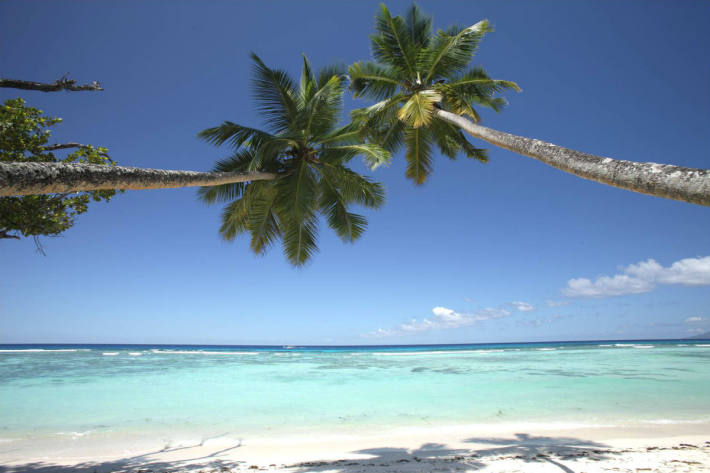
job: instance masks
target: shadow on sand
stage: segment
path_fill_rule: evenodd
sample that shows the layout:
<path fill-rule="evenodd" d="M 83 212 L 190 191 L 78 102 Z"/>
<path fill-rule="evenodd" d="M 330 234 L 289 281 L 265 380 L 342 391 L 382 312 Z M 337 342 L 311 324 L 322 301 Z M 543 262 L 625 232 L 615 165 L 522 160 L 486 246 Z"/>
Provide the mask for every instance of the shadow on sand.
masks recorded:
<path fill-rule="evenodd" d="M 469 438 L 463 442 L 472 444 L 471 448 L 459 449 L 451 449 L 442 444 L 428 443 L 414 450 L 398 448 L 377 448 L 361 450 L 352 453 L 369 455 L 373 457 L 363 460 L 344 460 L 333 462 L 306 462 L 291 467 L 295 473 L 334 471 L 339 473 L 392 472 L 412 473 L 417 472 L 446 472 L 479 470 L 502 459 L 511 459 L 529 463 L 547 462 L 566 473 L 576 473 L 572 469 L 560 462 L 567 460 L 575 460 L 583 457 L 589 460 L 598 461 L 608 458 L 613 453 L 606 444 L 568 437 L 541 437 L 519 432 L 512 438 Z"/>
<path fill-rule="evenodd" d="M 350 453 L 359 455 L 366 455 L 370 458 L 332 461 L 314 461 L 279 467 L 294 473 L 319 472 L 331 471 L 340 473 L 391 472 L 411 473 L 418 472 L 431 472 L 476 471 L 503 459 L 534 463 L 546 462 L 566 473 L 576 473 L 562 462 L 582 458 L 594 461 L 606 459 L 613 453 L 607 445 L 569 437 L 540 437 L 518 432 L 513 438 L 471 438 L 464 440 L 472 447 L 453 449 L 438 443 L 426 443 L 415 449 L 385 447 L 359 450 Z M 257 468 L 238 459 L 238 449 L 241 443 L 213 452 L 208 455 L 185 458 L 175 461 L 163 461 L 150 458 L 185 450 L 187 454 L 192 449 L 203 445 L 168 448 L 142 455 L 109 462 L 89 462 L 69 467 L 40 462 L 13 466 L 0 466 L 0 473 L 97 473 L 120 472 L 146 473 L 181 472 L 188 471 L 210 473 L 250 470 Z M 259 465 L 262 470 L 272 470 L 276 465 Z"/>
<path fill-rule="evenodd" d="M 9 466 L 0 465 L 0 473 L 96 473 L 125 472 L 146 473 L 191 471 L 220 472 L 239 471 L 242 461 L 221 459 L 220 456 L 233 455 L 235 450 L 241 446 L 241 440 L 236 444 L 205 455 L 183 458 L 173 461 L 157 460 L 150 458 L 162 455 L 170 455 L 183 450 L 187 453 L 191 449 L 202 447 L 205 441 L 204 440 L 198 444 L 176 447 L 168 447 L 144 454 L 106 462 L 89 462 L 81 463 L 70 466 L 42 462 L 38 462 Z"/>

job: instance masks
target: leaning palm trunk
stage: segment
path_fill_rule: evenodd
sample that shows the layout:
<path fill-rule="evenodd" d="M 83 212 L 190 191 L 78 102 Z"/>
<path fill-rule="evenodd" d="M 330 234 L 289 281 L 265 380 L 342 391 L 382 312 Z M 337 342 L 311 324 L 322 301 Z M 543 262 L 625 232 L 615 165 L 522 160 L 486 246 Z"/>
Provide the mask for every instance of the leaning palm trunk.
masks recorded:
<path fill-rule="evenodd" d="M 61 163 L 11 162 L 0 163 L 0 196 L 8 196 L 73 192 L 112 189 L 128 189 L 132 190 L 170 188 L 201 186 L 213 186 L 222 184 L 260 180 L 271 180 L 276 178 L 276 174 L 261 172 L 203 172 L 172 170 L 164 170 L 88 164 Z"/>
<path fill-rule="evenodd" d="M 646 162 L 638 162 L 619 160 L 588 154 L 541 141 L 498 131 L 478 125 L 459 115 L 443 110 L 437 110 L 436 115 L 443 120 L 457 126 L 473 136 L 510 151 L 539 160 L 549 165 L 580 177 L 624 189 L 665 198 L 673 199 L 710 207 L 710 170 L 706 170 Z"/>

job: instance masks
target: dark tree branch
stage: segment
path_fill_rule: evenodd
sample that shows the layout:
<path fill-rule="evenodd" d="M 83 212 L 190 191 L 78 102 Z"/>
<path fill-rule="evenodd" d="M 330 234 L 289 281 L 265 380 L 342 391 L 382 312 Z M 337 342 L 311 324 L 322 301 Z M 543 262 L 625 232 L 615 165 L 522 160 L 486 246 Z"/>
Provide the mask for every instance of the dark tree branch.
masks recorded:
<path fill-rule="evenodd" d="M 97 81 L 94 81 L 89 84 L 80 85 L 76 85 L 76 80 L 70 79 L 64 77 L 51 84 L 30 81 L 7 79 L 0 78 L 0 87 L 7 88 L 15 88 L 25 90 L 33 90 L 47 92 L 54 92 L 62 90 L 73 91 L 102 91 L 104 90 Z"/>
<path fill-rule="evenodd" d="M 54 144 L 41 147 L 43 151 L 52 151 L 64 149 L 76 148 L 87 147 L 87 145 L 82 144 L 74 142 L 68 142 L 70 143 Z"/>
<path fill-rule="evenodd" d="M 0 231 L 0 239 L 20 239 L 20 236 L 17 235 L 9 234 L 7 230 L 3 230 L 5 231 Z"/>
<path fill-rule="evenodd" d="M 49 145 L 41 147 L 41 151 L 53 151 L 66 149 L 79 148 L 87 148 L 90 146 L 74 142 L 68 142 L 70 143 L 57 144 Z M 98 153 L 99 155 L 110 159 L 110 157 L 107 153 Z"/>

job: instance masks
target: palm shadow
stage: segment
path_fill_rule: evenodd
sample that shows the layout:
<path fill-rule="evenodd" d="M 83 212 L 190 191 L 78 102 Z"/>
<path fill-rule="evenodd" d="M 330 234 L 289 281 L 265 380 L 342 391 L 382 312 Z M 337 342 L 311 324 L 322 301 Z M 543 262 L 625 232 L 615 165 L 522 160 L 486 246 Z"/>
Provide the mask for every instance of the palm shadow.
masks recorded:
<path fill-rule="evenodd" d="M 374 468 L 378 471 L 395 471 L 403 473 L 411 473 L 427 471 L 449 472 L 467 470 L 467 471 L 481 469 L 484 465 L 477 461 L 468 449 L 452 449 L 442 444 L 436 443 L 426 443 L 415 449 L 397 448 L 390 447 L 363 449 L 350 453 L 369 456 L 371 458 L 330 461 L 305 462 L 288 466 L 296 473 L 327 471 L 336 471 L 340 473 L 360 473 L 370 468 Z"/>
<path fill-rule="evenodd" d="M 117 471 L 155 472 L 191 470 L 191 469 L 209 471 L 226 471 L 239 470 L 241 462 L 221 459 L 219 457 L 242 446 L 241 439 L 237 444 L 206 454 L 173 461 L 157 460 L 151 459 L 152 456 L 172 453 L 185 450 L 187 454 L 190 449 L 202 447 L 207 439 L 203 439 L 200 443 L 185 446 L 171 447 L 167 446 L 161 449 L 143 454 L 106 462 L 86 462 L 73 465 L 62 465 L 45 462 L 34 462 L 25 464 L 8 466 L 0 465 L 0 473 L 107 473 Z"/>
<path fill-rule="evenodd" d="M 572 469 L 562 464 L 559 460 L 575 460 L 579 458 L 585 458 L 596 461 L 607 459 L 612 452 L 609 446 L 601 443 L 569 437 L 555 437 L 535 436 L 525 433 L 516 433 L 514 438 L 469 438 L 464 442 L 480 445 L 494 445 L 494 447 L 474 450 L 478 456 L 483 458 L 491 456 L 507 456 L 527 462 L 547 462 L 557 467 L 566 473 L 575 473 Z"/>

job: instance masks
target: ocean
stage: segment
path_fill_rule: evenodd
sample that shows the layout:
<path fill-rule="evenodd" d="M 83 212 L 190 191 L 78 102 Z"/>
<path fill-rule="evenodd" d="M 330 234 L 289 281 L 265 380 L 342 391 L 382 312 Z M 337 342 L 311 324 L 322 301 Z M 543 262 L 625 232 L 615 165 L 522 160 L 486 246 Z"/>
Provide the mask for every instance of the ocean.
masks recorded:
<path fill-rule="evenodd" d="M 20 440 L 47 442 L 60 439 L 158 437 L 169 439 L 189 438 L 202 439 L 223 435 L 238 438 L 322 432 L 351 433 L 398 427 L 515 423 L 606 425 L 643 425 L 710 422 L 710 340 L 619 341 L 415 346 L 310 347 L 139 345 L 0 345 L 0 452 Z"/>

